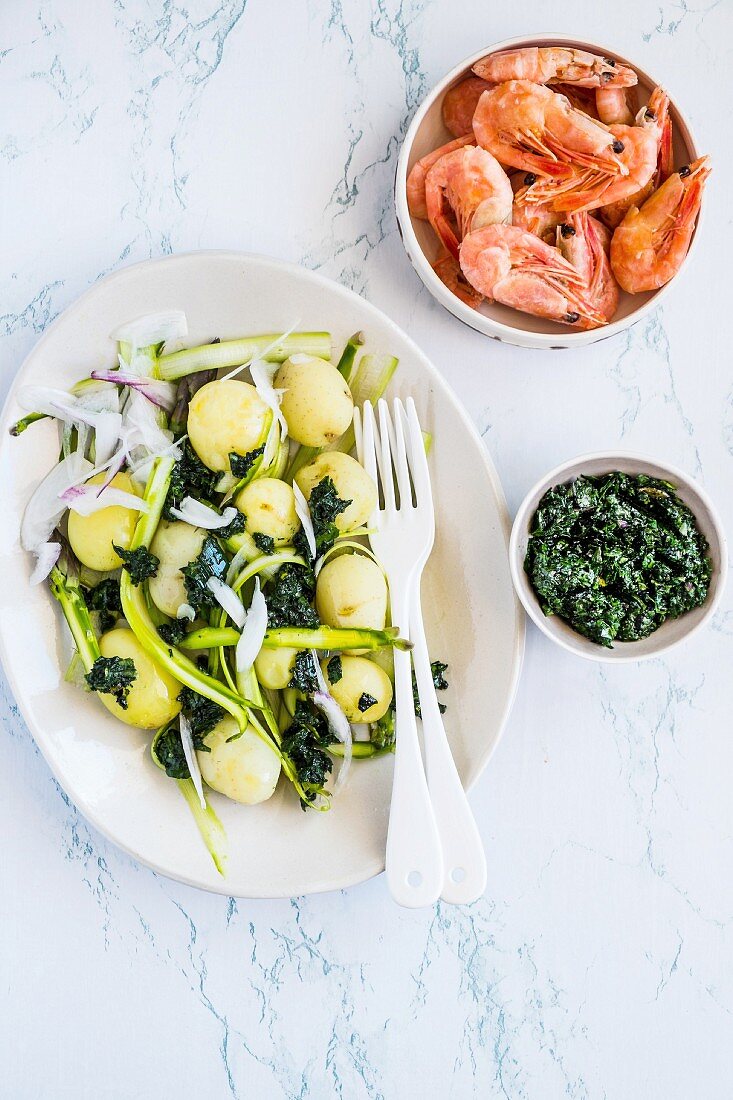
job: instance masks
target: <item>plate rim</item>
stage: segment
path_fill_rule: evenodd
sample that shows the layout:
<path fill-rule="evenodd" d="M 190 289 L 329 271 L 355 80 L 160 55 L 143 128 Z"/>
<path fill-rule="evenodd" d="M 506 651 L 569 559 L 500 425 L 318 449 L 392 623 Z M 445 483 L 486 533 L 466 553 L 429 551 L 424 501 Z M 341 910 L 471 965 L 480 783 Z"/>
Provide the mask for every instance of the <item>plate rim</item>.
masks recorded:
<path fill-rule="evenodd" d="M 492 459 L 474 423 L 448 381 L 407 332 L 378 307 L 356 292 L 337 281 L 294 262 L 260 253 L 231 249 L 202 249 L 173 253 L 128 264 L 95 280 L 47 325 L 16 371 L 0 413 L 0 433 L 4 438 L 11 423 L 11 412 L 16 394 L 28 365 L 61 324 L 83 309 L 101 288 L 128 277 L 139 269 L 219 258 L 274 267 L 290 275 L 308 280 L 353 299 L 399 335 L 400 340 L 405 341 L 423 369 L 437 382 L 473 440 L 495 495 L 508 558 L 512 523 L 503 488 Z M 278 900 L 344 889 L 367 881 L 384 871 L 384 857 L 352 874 L 342 875 L 336 880 L 321 881 L 318 886 L 301 893 L 232 892 L 224 878 L 219 882 L 203 884 L 183 873 L 174 872 L 128 846 L 116 836 L 98 816 L 86 800 L 68 792 L 42 742 L 44 737 L 39 724 L 30 718 L 23 693 L 19 692 L 10 660 L 3 623 L 0 619 L 0 663 L 23 719 L 56 782 L 87 822 L 111 843 L 135 861 L 163 877 L 209 893 L 244 899 Z M 526 628 L 526 613 L 512 584 L 515 615 L 511 680 L 493 744 L 478 757 L 475 772 L 465 789 L 470 790 L 482 775 L 502 738 L 516 698 L 524 659 Z M 15 553 L 24 553 L 18 545 Z"/>

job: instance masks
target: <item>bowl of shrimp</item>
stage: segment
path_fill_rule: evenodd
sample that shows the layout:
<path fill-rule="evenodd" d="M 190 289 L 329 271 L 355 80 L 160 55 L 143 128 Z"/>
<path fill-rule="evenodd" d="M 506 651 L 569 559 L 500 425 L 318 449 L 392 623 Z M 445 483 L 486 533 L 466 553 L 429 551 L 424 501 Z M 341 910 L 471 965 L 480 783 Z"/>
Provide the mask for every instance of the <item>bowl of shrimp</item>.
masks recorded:
<path fill-rule="evenodd" d="M 410 261 L 430 293 L 463 323 L 495 339 L 528 348 L 557 349 L 584 346 L 626 330 L 654 308 L 687 263 L 698 231 L 704 187 L 711 170 L 709 157 L 700 156 L 687 121 L 666 90 L 638 65 L 593 43 L 549 34 L 506 40 L 473 55 L 454 68 L 428 95 L 407 131 L 397 168 L 395 198 L 399 229 Z"/>

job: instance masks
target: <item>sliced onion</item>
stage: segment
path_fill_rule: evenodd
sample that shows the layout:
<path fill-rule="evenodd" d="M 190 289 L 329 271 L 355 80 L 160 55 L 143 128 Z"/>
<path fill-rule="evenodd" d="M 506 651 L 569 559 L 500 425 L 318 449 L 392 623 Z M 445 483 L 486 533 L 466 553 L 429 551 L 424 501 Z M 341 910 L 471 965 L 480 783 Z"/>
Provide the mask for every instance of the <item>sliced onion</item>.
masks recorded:
<path fill-rule="evenodd" d="M 27 411 L 41 412 L 60 420 L 77 424 L 87 424 L 95 430 L 95 456 L 97 462 L 105 462 L 114 452 L 120 438 L 122 419 L 119 412 L 111 410 L 96 411 L 78 398 L 64 391 L 38 386 L 28 386 L 21 389 L 18 395 L 18 403 Z"/>
<path fill-rule="evenodd" d="M 203 781 L 193 741 L 191 724 L 182 712 L 179 716 L 179 726 L 182 745 L 189 771 L 202 808 L 206 809 L 206 800 L 203 788 Z"/>
<path fill-rule="evenodd" d="M 34 549 L 37 559 L 36 564 L 31 574 L 29 581 L 30 586 L 34 586 L 46 579 L 58 560 L 61 552 L 61 544 L 57 542 L 47 542 Z"/>
<path fill-rule="evenodd" d="M 275 389 L 273 383 L 275 375 L 280 368 L 280 363 L 267 363 L 264 359 L 260 358 L 250 364 L 250 371 L 252 380 L 259 395 L 263 401 L 272 411 L 280 426 L 282 440 L 286 439 L 288 434 L 288 426 L 280 407 L 282 395 L 284 391 Z"/>
<path fill-rule="evenodd" d="M 207 586 L 219 604 L 240 630 L 243 626 L 247 615 L 238 595 L 231 588 L 219 578 L 212 576 L 207 580 Z"/>
<path fill-rule="evenodd" d="M 89 477 L 93 470 L 92 464 L 77 452 L 73 452 L 55 465 L 41 482 L 31 497 L 26 507 L 21 525 L 20 537 L 23 549 L 35 551 L 48 541 L 50 536 L 67 507 L 67 503 L 61 499 L 64 492 L 81 480 Z"/>
<path fill-rule="evenodd" d="M 240 638 L 236 647 L 235 660 L 237 672 L 245 672 L 251 668 L 262 646 L 268 623 L 268 615 L 266 602 L 260 587 L 259 578 L 256 576 L 252 599 L 246 617 Z"/>
<path fill-rule="evenodd" d="M 319 689 L 313 696 L 313 702 L 324 715 L 331 731 L 344 746 L 344 755 L 334 787 L 334 795 L 343 787 L 350 769 L 352 760 L 352 735 L 351 726 L 344 712 L 330 692 L 321 668 L 316 651 L 310 650 L 315 669 L 316 678 Z"/>
<path fill-rule="evenodd" d="M 368 742 L 371 740 L 369 723 L 354 723 L 352 726 L 352 738 L 354 742 Z"/>
<path fill-rule="evenodd" d="M 314 361 L 316 357 L 303 353 L 295 353 L 288 358 L 290 362 L 295 365 L 303 365 Z"/>
<path fill-rule="evenodd" d="M 176 387 L 171 383 L 141 376 L 131 370 L 110 370 L 94 370 L 90 376 L 95 379 L 138 390 L 153 404 L 168 411 L 172 409 L 175 402 Z"/>
<path fill-rule="evenodd" d="M 111 339 L 120 343 L 128 343 L 136 349 L 184 338 L 188 333 L 186 314 L 180 310 L 168 310 L 138 317 L 121 325 L 110 334 Z"/>
<path fill-rule="evenodd" d="M 176 518 L 193 526 L 208 530 L 216 530 L 228 526 L 238 514 L 238 510 L 232 506 L 225 508 L 223 513 L 221 514 L 213 508 L 194 498 L 187 496 L 181 502 L 180 507 L 170 509 L 171 514 Z"/>
<path fill-rule="evenodd" d="M 189 603 L 183 603 L 177 608 L 176 617 L 179 621 L 185 619 L 191 622 L 193 622 L 196 616 L 194 608 Z"/>
<path fill-rule="evenodd" d="M 292 486 L 295 499 L 295 505 L 296 513 L 302 525 L 311 555 L 315 560 L 317 552 L 316 538 L 309 507 L 305 497 L 297 483 L 294 480 Z"/>
<path fill-rule="evenodd" d="M 116 506 L 145 513 L 149 512 L 149 505 L 139 496 L 111 487 L 107 488 L 102 496 L 95 485 L 84 484 L 70 486 L 61 494 L 60 499 L 73 511 L 83 516 L 88 516 L 109 507 Z"/>
<path fill-rule="evenodd" d="M 244 545 L 236 552 L 229 565 L 226 576 L 226 583 L 231 586 L 236 580 L 241 569 L 249 560 L 250 547 Z"/>

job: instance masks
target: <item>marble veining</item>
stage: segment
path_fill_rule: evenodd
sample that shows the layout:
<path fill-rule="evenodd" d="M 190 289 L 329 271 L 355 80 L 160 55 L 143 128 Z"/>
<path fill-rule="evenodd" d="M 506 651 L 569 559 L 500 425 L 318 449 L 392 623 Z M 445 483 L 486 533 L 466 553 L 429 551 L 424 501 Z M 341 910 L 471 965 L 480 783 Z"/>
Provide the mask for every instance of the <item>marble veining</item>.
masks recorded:
<path fill-rule="evenodd" d="M 726 138 L 733 8 L 726 1 L 626 0 L 602 10 L 578 0 L 503 6 L 430 0 L 109 0 L 6 1 L 0 10 L 0 184 L 3 246 L 2 391 L 45 327 L 96 279 L 130 262 L 201 247 L 247 248 L 300 262 L 350 286 L 387 311 L 430 355 L 467 404 L 504 480 L 510 511 L 545 469 L 581 451 L 621 446 L 663 457 L 699 477 L 731 524 L 733 412 L 727 333 L 730 148 Z M 20 1100 L 105 1097 L 432 1098 L 727 1100 L 733 1086 L 733 922 L 730 700 L 733 594 L 728 595 L 710 630 L 683 648 L 635 668 L 581 664 L 530 629 L 523 680 L 503 742 L 472 796 L 489 855 L 488 894 L 470 908 L 407 913 L 392 906 L 381 878 L 336 894 L 269 902 L 208 897 L 137 866 L 90 827 L 50 775 L 3 680 L 0 685 L 2 989 L 3 1094 Z M 391 195 L 397 156 L 409 119 L 432 84 L 463 56 L 499 38 L 541 30 L 551 28 L 606 42 L 665 79 L 715 164 L 697 256 L 661 309 L 627 333 L 580 352 L 531 353 L 483 339 L 442 312 L 415 277 L 399 242 Z"/>

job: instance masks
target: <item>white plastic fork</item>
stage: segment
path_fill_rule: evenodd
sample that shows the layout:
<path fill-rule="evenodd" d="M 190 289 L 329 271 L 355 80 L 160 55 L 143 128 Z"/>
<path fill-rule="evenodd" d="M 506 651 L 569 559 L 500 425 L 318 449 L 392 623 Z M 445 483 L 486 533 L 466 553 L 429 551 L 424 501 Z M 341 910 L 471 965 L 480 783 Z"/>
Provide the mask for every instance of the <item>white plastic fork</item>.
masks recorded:
<path fill-rule="evenodd" d="M 358 454 L 375 481 L 378 467 L 385 506 L 369 522 L 376 531 L 371 537 L 372 547 L 387 571 L 393 603 L 393 621 L 413 643 L 413 658 L 422 714 L 428 791 L 441 848 L 442 879 L 439 896 L 455 904 L 470 903 L 483 894 L 486 884 L 486 859 L 480 835 L 452 758 L 433 683 L 421 609 L 420 580 L 434 542 L 434 513 L 428 465 L 414 401 L 408 398 L 406 411 L 401 401 L 394 401 L 394 418 L 390 418 L 386 401 L 379 402 L 379 431 L 375 425 L 372 407 L 365 404 L 363 430 L 357 410 L 355 421 Z M 412 853 L 396 830 L 402 829 L 402 812 L 392 825 L 398 799 L 422 797 L 424 775 L 416 733 L 417 761 L 411 751 L 399 779 L 410 792 L 407 797 L 397 785 L 400 734 L 399 703 L 394 787 L 387 850 L 387 875 L 394 897 L 403 904 L 429 904 L 429 901 L 402 901 L 415 895 L 400 888 L 404 879 L 403 860 L 409 851 L 414 863 L 419 851 Z M 394 589 L 398 583 L 408 605 L 407 632 L 394 609 Z M 394 581 L 385 557 L 385 542 L 388 558 L 401 562 L 401 570 Z M 400 497 L 397 509 L 394 492 L 393 468 Z M 404 777 L 411 764 L 419 778 Z M 410 695 L 409 710 L 415 716 Z M 401 896 L 392 888 L 395 880 Z M 420 792 L 418 796 L 412 793 L 413 786 Z"/>
<path fill-rule="evenodd" d="M 443 885 L 442 848 L 423 766 L 413 702 L 410 653 L 394 649 L 395 695 L 395 765 L 386 850 L 386 875 L 391 894 L 399 904 L 412 908 L 432 905 L 439 899 Z M 356 408 L 354 422 L 358 454 L 365 469 L 381 489 L 383 507 L 378 506 L 369 521 L 371 546 L 387 574 L 393 625 L 398 627 L 402 636 L 409 638 L 410 597 L 433 543 L 429 520 L 413 506 L 404 437 L 399 433 L 400 445 L 395 448 L 394 465 L 400 497 L 399 504 L 396 499 L 387 404 L 381 401 L 379 407 L 381 431 L 376 428 L 372 406 L 367 401 L 363 408 L 363 424 Z"/>

